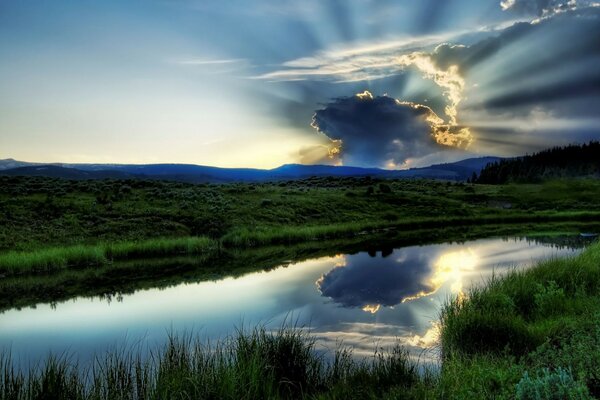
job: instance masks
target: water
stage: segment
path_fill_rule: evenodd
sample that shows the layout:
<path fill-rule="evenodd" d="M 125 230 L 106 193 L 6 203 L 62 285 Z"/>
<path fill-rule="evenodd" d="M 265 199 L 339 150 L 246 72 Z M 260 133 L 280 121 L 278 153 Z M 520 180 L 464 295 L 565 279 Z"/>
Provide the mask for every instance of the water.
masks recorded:
<path fill-rule="evenodd" d="M 139 345 L 145 348 L 154 348 L 164 342 L 169 332 L 198 334 L 208 339 L 224 337 L 242 326 L 251 327 L 261 324 L 273 329 L 288 321 L 311 328 L 320 345 L 332 350 L 340 342 L 354 347 L 356 355 L 372 355 L 375 346 L 386 346 L 398 340 L 423 359 L 435 358 L 436 322 L 441 305 L 449 298 L 465 292 L 471 285 L 480 283 L 494 273 L 500 274 L 515 266 L 524 268 L 538 260 L 576 254 L 579 250 L 519 239 L 483 239 L 460 244 L 440 244 L 400 248 L 382 253 L 360 253 L 315 259 L 277 268 L 271 271 L 251 273 L 241 277 L 191 284 L 183 284 L 165 289 L 142 290 L 114 301 L 96 298 L 78 298 L 54 305 L 44 304 L 20 310 L 8 310 L 0 315 L 0 349 L 9 349 L 17 362 L 28 365 L 44 358 L 50 353 L 71 355 L 83 362 L 110 349 Z"/>

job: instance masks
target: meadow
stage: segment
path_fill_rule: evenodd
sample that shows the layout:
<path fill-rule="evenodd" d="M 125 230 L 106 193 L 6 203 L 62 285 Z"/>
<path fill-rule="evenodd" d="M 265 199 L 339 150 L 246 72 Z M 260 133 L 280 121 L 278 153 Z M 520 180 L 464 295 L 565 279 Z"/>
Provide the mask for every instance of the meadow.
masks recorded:
<path fill-rule="evenodd" d="M 194 253 L 200 249 L 175 240 L 153 240 L 195 237 L 205 237 L 215 240 L 219 246 L 238 247 L 302 242 L 318 239 L 334 239 L 379 231 L 384 229 L 409 230 L 485 224 L 514 224 L 577 221 L 589 222 L 600 221 L 600 204 L 596 200 L 600 194 L 600 181 L 593 179 L 575 179 L 551 181 L 539 184 L 482 185 L 426 180 L 380 180 L 368 178 L 317 178 L 256 184 L 189 184 L 173 182 L 137 180 L 97 180 L 79 181 L 34 177 L 0 177 L 0 268 L 8 269 L 15 257 L 24 258 L 28 253 L 33 267 L 42 258 L 58 260 L 48 264 L 48 269 L 65 263 L 60 260 L 73 258 L 71 265 L 102 262 L 104 258 L 136 257 L 143 254 Z"/>

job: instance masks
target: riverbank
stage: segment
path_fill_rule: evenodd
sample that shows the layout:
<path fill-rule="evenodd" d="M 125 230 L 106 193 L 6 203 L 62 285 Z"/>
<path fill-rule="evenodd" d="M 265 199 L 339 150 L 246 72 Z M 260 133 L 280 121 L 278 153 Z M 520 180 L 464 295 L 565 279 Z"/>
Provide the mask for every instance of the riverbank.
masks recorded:
<path fill-rule="evenodd" d="M 41 257 L 37 269 L 17 268 L 28 257 L 14 257 L 16 274 L 7 274 L 0 281 L 0 311 L 36 305 L 42 303 L 55 303 L 78 297 L 89 297 L 111 298 L 144 289 L 164 288 L 180 284 L 222 279 L 273 268 L 310 259 L 362 252 L 389 252 L 396 248 L 437 243 L 463 242 L 482 238 L 503 237 L 527 237 L 531 240 L 563 247 L 581 246 L 582 242 L 577 232 L 584 227 L 594 230 L 600 228 L 597 224 L 592 225 L 581 223 L 560 222 L 556 223 L 544 223 L 458 226 L 435 229 L 386 229 L 333 239 L 310 240 L 297 243 L 282 243 L 271 245 L 229 247 L 216 240 L 204 238 L 152 240 L 139 246 L 140 251 L 134 252 L 129 245 L 114 246 L 90 246 L 91 254 L 99 254 L 96 262 L 79 265 L 65 262 L 66 258 L 58 256 L 53 266 L 47 270 L 47 260 Z M 156 242 L 152 251 L 147 248 Z M 133 259 L 127 258 L 132 254 L 136 255 Z M 114 249 L 127 249 L 119 252 Z"/>
<path fill-rule="evenodd" d="M 236 228 L 219 239 L 204 237 L 191 237 L 161 238 L 121 242 L 41 248 L 30 251 L 12 251 L 0 253 L 0 276 L 4 277 L 40 273 L 46 274 L 69 269 L 79 270 L 87 268 L 105 267 L 119 261 L 171 256 L 194 255 L 201 256 L 205 259 L 217 257 L 225 252 L 260 246 L 285 245 L 292 245 L 305 242 L 350 238 L 362 235 L 375 235 L 382 232 L 389 232 L 390 237 L 400 232 L 417 232 L 421 234 L 426 230 L 476 227 L 480 231 L 493 231 L 499 227 L 506 226 L 506 230 L 516 230 L 514 226 L 527 226 L 527 224 L 546 224 L 545 230 L 552 223 L 600 223 L 600 212 L 563 212 L 513 213 L 509 215 L 483 215 L 475 217 L 417 218 L 393 222 L 385 221 L 361 222 L 331 225 L 261 229 Z M 446 241 L 453 241 L 454 237 L 447 237 Z"/>
<path fill-rule="evenodd" d="M 239 333 L 211 348 L 191 337 L 172 338 L 164 348 L 154 349 L 151 359 L 144 359 L 136 349 L 99 356 L 95 369 L 81 369 L 68 357 L 50 360 L 31 373 L 20 373 L 10 368 L 11 362 L 5 355 L 0 364 L 0 398 L 34 398 L 44 391 L 58 399 L 153 398 L 343 398 L 426 399 L 449 398 L 455 399 L 488 398 L 506 399 L 557 398 L 587 399 L 598 396 L 600 368 L 600 243 L 595 243 L 577 257 L 544 261 L 529 269 L 519 270 L 484 283 L 468 292 L 466 296 L 452 300 L 443 309 L 440 320 L 441 358 L 439 370 L 422 372 L 422 366 L 409 359 L 400 346 L 363 361 L 352 360 L 350 349 L 341 347 L 329 357 L 323 357 L 305 330 L 285 328 L 274 333 L 259 329 Z"/>

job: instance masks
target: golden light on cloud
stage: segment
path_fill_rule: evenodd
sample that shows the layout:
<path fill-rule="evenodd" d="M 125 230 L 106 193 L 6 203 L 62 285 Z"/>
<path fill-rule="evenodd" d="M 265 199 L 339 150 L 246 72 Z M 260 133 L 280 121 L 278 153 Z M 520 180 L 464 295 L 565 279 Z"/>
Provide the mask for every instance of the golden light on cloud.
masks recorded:
<path fill-rule="evenodd" d="M 449 100 L 449 104 L 445 108 L 445 112 L 449 119 L 449 124 L 453 125 L 457 125 L 457 105 L 461 102 L 463 89 L 465 84 L 464 80 L 460 75 L 457 66 L 451 66 L 446 70 L 439 69 L 435 64 L 431 56 L 421 52 L 415 52 L 413 53 L 401 56 L 398 60 L 401 66 L 407 67 L 414 66 L 428 79 L 433 80 L 443 91 L 444 96 Z"/>
<path fill-rule="evenodd" d="M 380 304 L 376 304 L 372 305 L 369 304 L 362 307 L 362 310 L 369 313 L 374 314 L 379 310 L 381 306 Z"/>
<path fill-rule="evenodd" d="M 468 127 L 459 127 L 457 119 L 458 113 L 458 105 L 462 101 L 465 82 L 460 74 L 457 66 L 451 65 L 445 70 L 438 68 L 430 55 L 420 52 L 413 52 L 413 53 L 401 56 L 398 60 L 400 65 L 404 67 L 408 67 L 413 66 L 423 73 L 425 78 L 433 80 L 443 91 L 443 95 L 447 98 L 449 103 L 445 107 L 444 111 L 448 119 L 447 123 L 428 107 L 420 105 L 419 106 L 428 108 L 431 113 L 427 118 L 432 128 L 432 135 L 437 143 L 446 146 L 467 148 L 472 142 L 473 137 Z M 403 102 L 400 104 L 407 104 L 407 102 Z"/>
<path fill-rule="evenodd" d="M 459 294 L 462 293 L 463 284 L 462 279 L 464 273 L 474 270 L 478 262 L 478 258 L 471 249 L 467 249 L 444 254 L 438 259 L 435 265 L 435 272 L 431 280 L 431 282 L 434 286 L 439 287 L 445 283 L 451 281 L 453 282 L 451 288 L 452 292 Z"/>
<path fill-rule="evenodd" d="M 361 93 L 357 93 L 356 96 L 360 99 L 368 99 L 373 100 L 373 95 L 367 90 L 365 90 L 365 91 Z"/>
<path fill-rule="evenodd" d="M 342 146 L 342 141 L 340 140 L 332 140 L 328 148 L 328 158 L 333 159 L 337 159 L 339 156 L 341 152 Z M 341 160 L 339 160 L 340 165 L 341 164 Z"/>
<path fill-rule="evenodd" d="M 338 254 L 330 258 L 330 260 L 333 264 L 333 268 L 338 268 L 345 267 L 346 265 L 346 258 L 344 254 Z M 315 282 L 318 288 L 319 287 L 320 287 L 325 277 L 323 273 Z"/>

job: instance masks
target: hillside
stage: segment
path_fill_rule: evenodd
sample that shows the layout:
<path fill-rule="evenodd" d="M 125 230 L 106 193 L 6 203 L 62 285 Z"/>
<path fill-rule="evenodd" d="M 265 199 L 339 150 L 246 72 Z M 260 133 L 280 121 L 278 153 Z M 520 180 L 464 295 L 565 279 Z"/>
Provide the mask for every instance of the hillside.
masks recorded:
<path fill-rule="evenodd" d="M 471 181 L 475 183 L 490 184 L 501 184 L 511 182 L 519 182 L 526 183 L 539 182 L 546 179 L 573 177 L 600 177 L 600 142 L 596 141 L 581 145 L 571 145 L 563 147 L 556 147 L 533 154 L 511 159 L 501 159 L 489 164 Z"/>

